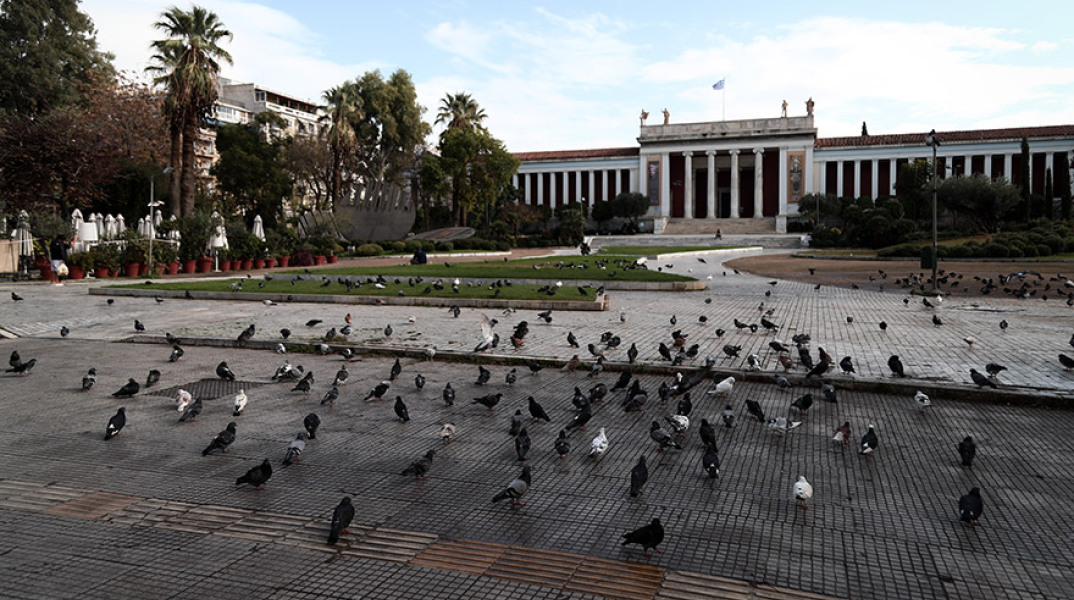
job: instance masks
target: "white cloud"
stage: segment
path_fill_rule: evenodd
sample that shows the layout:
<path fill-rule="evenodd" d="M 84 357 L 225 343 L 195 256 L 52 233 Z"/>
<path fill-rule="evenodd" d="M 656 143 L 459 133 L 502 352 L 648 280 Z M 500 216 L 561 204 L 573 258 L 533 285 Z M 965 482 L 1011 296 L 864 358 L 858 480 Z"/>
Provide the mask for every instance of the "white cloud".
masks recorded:
<path fill-rule="evenodd" d="M 1030 49 L 1035 53 L 1045 53 L 1054 51 L 1059 49 L 1059 44 L 1052 42 L 1045 41 L 1041 41 L 1034 44 Z"/>

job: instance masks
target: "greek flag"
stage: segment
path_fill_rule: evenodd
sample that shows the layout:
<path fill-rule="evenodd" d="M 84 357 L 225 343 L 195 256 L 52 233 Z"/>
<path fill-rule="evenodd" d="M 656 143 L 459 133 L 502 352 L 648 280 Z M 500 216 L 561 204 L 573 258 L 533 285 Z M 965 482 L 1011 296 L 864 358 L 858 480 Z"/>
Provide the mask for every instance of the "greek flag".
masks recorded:
<path fill-rule="evenodd" d="M 723 90 L 724 88 L 725 83 L 725 79 L 721 79 L 711 87 L 715 90 Z"/>

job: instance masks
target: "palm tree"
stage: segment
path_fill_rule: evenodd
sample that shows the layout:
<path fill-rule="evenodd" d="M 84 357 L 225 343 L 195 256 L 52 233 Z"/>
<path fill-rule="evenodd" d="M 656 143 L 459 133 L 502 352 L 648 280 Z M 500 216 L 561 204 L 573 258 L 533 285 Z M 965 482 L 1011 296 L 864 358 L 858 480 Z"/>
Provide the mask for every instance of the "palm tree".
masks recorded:
<path fill-rule="evenodd" d="M 488 117 L 469 93 L 461 92 L 456 94 L 447 93 L 442 100 L 435 123 L 439 124 L 446 122 L 448 129 L 483 129 L 482 122 Z"/>
<path fill-rule="evenodd" d="M 353 123 L 361 116 L 353 83 L 347 82 L 340 86 L 333 87 L 323 93 L 323 99 L 327 104 L 324 108 L 326 112 L 319 121 L 328 125 L 327 130 L 323 128 L 332 154 L 332 175 L 330 197 L 333 207 L 338 204 L 342 191 L 342 176 L 345 165 L 354 154 L 357 146 L 357 136 Z"/>
<path fill-rule="evenodd" d="M 163 102 L 163 112 L 168 121 L 168 126 L 170 141 L 170 155 L 169 164 L 171 168 L 169 184 L 168 210 L 171 215 L 178 216 L 182 215 L 181 206 L 181 191 L 184 108 L 178 100 L 178 91 L 169 85 L 170 74 L 178 61 L 177 46 L 171 46 L 151 57 L 152 65 L 146 68 L 147 72 L 159 73 L 154 82 L 167 87 Z"/>
<path fill-rule="evenodd" d="M 231 32 L 225 29 L 216 14 L 194 5 L 188 13 L 174 6 L 161 14 L 161 20 L 153 25 L 166 35 L 167 39 L 154 41 L 151 45 L 156 52 L 152 59 L 156 62 L 146 70 L 157 74 L 156 82 L 165 86 L 167 95 L 165 105 L 169 115 L 173 141 L 173 169 L 181 172 L 178 203 L 173 198 L 170 204 L 181 208 L 181 217 L 190 214 L 194 211 L 194 195 L 197 170 L 194 146 L 202 121 L 213 114 L 218 93 L 220 61 L 231 63 L 231 55 L 220 46 L 221 39 L 233 37 Z M 178 165 L 174 164 L 175 137 L 177 130 L 181 133 L 181 159 Z M 173 178 L 172 195 L 176 191 Z"/>

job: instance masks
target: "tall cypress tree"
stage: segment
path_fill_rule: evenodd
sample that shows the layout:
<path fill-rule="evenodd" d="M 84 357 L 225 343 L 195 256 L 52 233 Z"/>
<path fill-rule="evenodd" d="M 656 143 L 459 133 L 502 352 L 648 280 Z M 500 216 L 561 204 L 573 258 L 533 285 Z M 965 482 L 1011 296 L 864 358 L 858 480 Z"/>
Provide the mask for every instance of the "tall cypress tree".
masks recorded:
<path fill-rule="evenodd" d="M 1031 157 L 1029 145 L 1027 138 L 1023 137 L 1021 142 L 1020 169 L 1020 186 L 1021 196 L 1025 206 L 1025 218 L 1027 222 L 1031 220 L 1032 214 L 1030 171 L 1030 165 Z"/>
<path fill-rule="evenodd" d="M 98 50 L 93 23 L 89 16 L 79 11 L 77 0 L 0 0 L 0 114 L 5 113 L 31 117 L 79 100 L 78 86 L 90 82 L 92 71 L 112 72 L 111 55 Z"/>

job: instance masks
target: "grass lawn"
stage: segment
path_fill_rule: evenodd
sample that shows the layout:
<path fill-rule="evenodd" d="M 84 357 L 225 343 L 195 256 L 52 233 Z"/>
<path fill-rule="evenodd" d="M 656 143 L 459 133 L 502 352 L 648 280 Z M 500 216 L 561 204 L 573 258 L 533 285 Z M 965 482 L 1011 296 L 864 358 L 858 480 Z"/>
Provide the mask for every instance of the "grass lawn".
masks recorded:
<path fill-rule="evenodd" d="M 404 295 L 443 298 L 486 298 L 540 300 L 594 300 L 596 288 L 583 288 L 584 294 L 580 293 L 577 286 L 566 283 L 552 296 L 538 290 L 540 286 L 526 285 L 505 285 L 499 288 L 493 288 L 489 285 L 461 285 L 457 295 L 452 291 L 450 280 L 446 280 L 441 290 L 434 289 L 432 279 L 411 286 L 405 278 L 396 283 L 394 278 L 389 278 L 383 289 L 375 287 L 372 283 L 363 283 L 350 292 L 334 278 L 328 279 L 331 283 L 325 288 L 319 271 L 314 279 L 296 281 L 292 286 L 291 277 L 280 274 L 274 275 L 272 280 L 264 281 L 258 277 L 245 280 L 242 290 L 234 293 L 309 294 L 333 294 L 363 296 L 396 296 L 401 289 Z M 162 290 L 180 290 L 218 292 L 229 292 L 231 285 L 240 279 L 222 279 L 207 281 L 175 281 L 150 285 L 136 284 L 109 286 L 119 288 Z"/>
<path fill-rule="evenodd" d="M 650 256 L 688 252 L 692 252 L 721 249 L 738 248 L 743 246 L 720 246 L 716 247 L 712 246 L 606 246 L 601 248 L 601 254 L 606 255 Z"/>
<path fill-rule="evenodd" d="M 588 280 L 599 281 L 617 280 L 654 282 L 691 281 L 690 277 L 633 267 L 634 257 L 596 256 L 570 256 L 572 257 L 537 258 L 508 261 L 492 259 L 482 262 L 451 263 L 450 267 L 445 265 L 445 261 L 437 259 L 425 265 L 404 265 L 318 269 L 316 274 L 339 275 L 401 277 L 423 277 L 427 279 L 481 278 L 498 279 L 546 279 L 554 281 Z M 291 270 L 284 273 L 303 273 L 303 270 Z"/>

